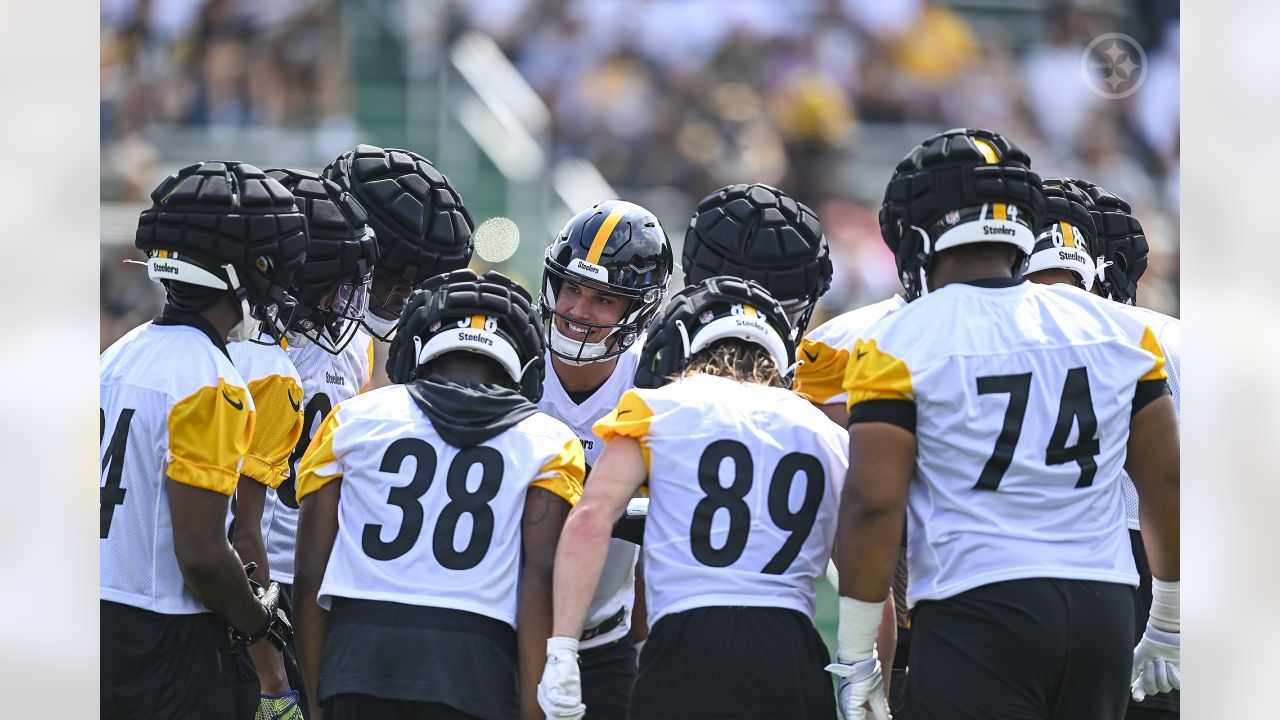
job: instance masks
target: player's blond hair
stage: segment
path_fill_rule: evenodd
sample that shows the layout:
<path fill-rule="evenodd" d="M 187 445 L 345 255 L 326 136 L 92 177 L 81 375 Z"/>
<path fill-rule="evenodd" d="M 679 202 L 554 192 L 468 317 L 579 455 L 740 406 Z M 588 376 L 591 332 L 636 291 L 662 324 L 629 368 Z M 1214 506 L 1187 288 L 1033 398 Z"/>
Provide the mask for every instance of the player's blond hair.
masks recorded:
<path fill-rule="evenodd" d="M 772 387 L 785 387 L 777 365 L 766 349 L 755 343 L 737 339 L 725 339 L 716 342 L 694 354 L 683 374 L 700 373 L 722 377 L 741 382 L 749 382 Z"/>

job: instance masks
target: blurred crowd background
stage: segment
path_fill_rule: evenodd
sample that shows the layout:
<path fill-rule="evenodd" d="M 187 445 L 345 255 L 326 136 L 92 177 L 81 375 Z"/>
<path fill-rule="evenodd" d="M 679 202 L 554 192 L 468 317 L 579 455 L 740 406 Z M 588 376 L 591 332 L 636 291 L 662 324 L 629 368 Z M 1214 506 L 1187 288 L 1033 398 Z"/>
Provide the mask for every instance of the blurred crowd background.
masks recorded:
<path fill-rule="evenodd" d="M 495 215 L 514 219 L 521 230 L 520 250 L 499 267 L 536 290 L 543 248 L 572 212 L 616 194 L 656 211 L 678 251 L 699 198 L 727 183 L 764 182 L 778 186 L 819 211 L 835 260 L 835 281 L 814 322 L 898 291 L 892 258 L 879 236 L 875 216 L 893 164 L 924 136 L 953 126 L 983 126 L 1006 134 L 1027 150 L 1042 177 L 1073 176 L 1096 181 L 1132 202 L 1153 248 L 1139 303 L 1176 315 L 1179 309 L 1179 7 L 1175 0 L 340 0 L 101 0 L 102 348 L 158 310 L 163 294 L 136 266 L 127 266 L 137 214 L 160 179 L 185 163 L 214 158 L 317 170 L 358 142 L 413 149 L 433 160 L 458 186 L 477 223 Z M 1084 52 L 1093 39 L 1107 32 L 1126 32 L 1146 50 L 1145 79 L 1138 91 L 1123 99 L 1106 99 L 1089 88 Z"/>

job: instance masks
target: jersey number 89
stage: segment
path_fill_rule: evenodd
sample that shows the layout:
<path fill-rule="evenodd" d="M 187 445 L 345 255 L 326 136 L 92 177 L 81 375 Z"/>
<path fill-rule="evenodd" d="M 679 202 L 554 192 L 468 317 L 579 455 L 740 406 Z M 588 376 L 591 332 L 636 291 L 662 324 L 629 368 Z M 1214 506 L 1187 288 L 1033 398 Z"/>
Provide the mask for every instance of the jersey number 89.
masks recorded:
<path fill-rule="evenodd" d="M 745 551 L 751 523 L 750 510 L 745 499 L 753 484 L 753 461 L 747 446 L 735 440 L 716 440 L 703 451 L 698 467 L 698 482 L 705 495 L 695 506 L 690 531 L 691 552 L 698 561 L 709 567 L 727 567 L 736 562 Z M 767 506 L 770 518 L 777 527 L 792 533 L 761 571 L 766 574 L 784 574 L 799 554 L 814 525 L 825 490 L 825 472 L 821 462 L 811 454 L 792 452 L 783 456 L 774 471 L 769 485 Z M 722 509 L 728 512 L 729 528 L 721 548 L 713 547 L 711 539 L 713 517 Z M 802 473 L 805 477 L 804 496 L 799 508 L 794 512 L 790 509 L 789 498 L 797 476 Z M 733 481 L 726 487 L 720 483 L 720 467 L 726 459 L 733 461 Z"/>

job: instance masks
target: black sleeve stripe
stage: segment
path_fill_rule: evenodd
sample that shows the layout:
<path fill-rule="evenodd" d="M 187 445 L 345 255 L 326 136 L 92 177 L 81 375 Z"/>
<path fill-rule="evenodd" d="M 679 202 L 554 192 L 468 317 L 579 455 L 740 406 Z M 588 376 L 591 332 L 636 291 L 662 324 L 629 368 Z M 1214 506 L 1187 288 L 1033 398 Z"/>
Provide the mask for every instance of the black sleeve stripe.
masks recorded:
<path fill-rule="evenodd" d="M 848 425 L 865 422 L 884 422 L 898 426 L 914 434 L 916 430 L 916 407 L 914 401 L 897 399 L 887 400 L 870 400 L 859 403 L 852 408 L 849 415 Z"/>
<path fill-rule="evenodd" d="M 1172 394 L 1165 379 L 1138 381 L 1134 396 L 1131 417 L 1136 414 L 1150 403 L 1165 395 Z"/>

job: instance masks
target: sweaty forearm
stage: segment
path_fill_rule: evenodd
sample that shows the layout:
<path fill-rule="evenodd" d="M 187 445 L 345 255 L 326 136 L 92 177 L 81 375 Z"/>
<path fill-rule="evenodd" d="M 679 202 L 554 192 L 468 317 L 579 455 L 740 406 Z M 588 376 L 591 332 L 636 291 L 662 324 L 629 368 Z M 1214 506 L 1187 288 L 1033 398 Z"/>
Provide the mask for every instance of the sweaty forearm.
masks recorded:
<path fill-rule="evenodd" d="M 258 566 L 251 579 L 264 585 L 270 580 L 269 562 L 261 529 L 261 520 L 264 508 L 266 487 L 254 479 L 242 475 L 238 484 L 235 499 L 235 519 L 232 537 L 232 545 L 243 564 L 254 563 Z"/>
<path fill-rule="evenodd" d="M 841 520 L 837 534 L 837 550 L 835 557 L 839 578 L 839 594 L 867 602 L 879 602 L 886 600 L 895 571 L 901 539 L 903 516 L 901 510 L 880 511 L 856 505 L 851 497 L 842 498 Z"/>
<path fill-rule="evenodd" d="M 1152 576 L 1167 581 L 1176 581 L 1180 579 L 1180 497 L 1175 484 L 1170 492 L 1143 495 L 1140 499 L 1139 513 L 1142 539 L 1147 553 Z"/>
<path fill-rule="evenodd" d="M 308 703 L 311 708 L 318 708 L 318 689 L 321 675 L 323 654 L 326 642 L 328 613 L 316 603 L 319 581 L 302 574 L 295 576 L 294 595 L 294 609 L 295 643 L 298 655 L 298 660 L 308 698 Z"/>
<path fill-rule="evenodd" d="M 254 595 L 249 585 L 240 559 L 229 543 L 223 537 L 208 543 L 203 550 L 184 552 L 178 549 L 178 559 L 185 580 L 199 600 L 214 613 L 245 634 L 255 633 L 263 627 L 267 619 L 264 608 Z"/>

